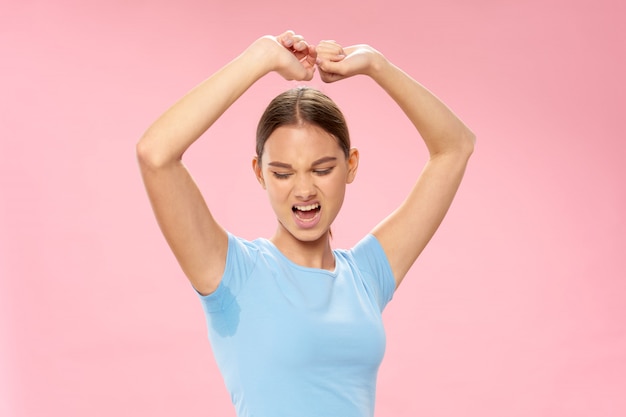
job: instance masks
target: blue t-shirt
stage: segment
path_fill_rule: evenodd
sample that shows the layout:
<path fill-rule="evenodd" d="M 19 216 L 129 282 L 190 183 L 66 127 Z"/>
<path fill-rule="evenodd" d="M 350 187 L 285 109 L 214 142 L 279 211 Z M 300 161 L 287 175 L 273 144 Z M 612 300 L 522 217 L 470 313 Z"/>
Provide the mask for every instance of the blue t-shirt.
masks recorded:
<path fill-rule="evenodd" d="M 291 262 L 267 239 L 258 239 L 250 242 L 229 234 L 226 266 L 222 281 L 215 292 L 206 296 L 200 296 L 207 321 L 209 337 L 214 355 L 239 417 L 373 417 L 377 374 L 385 349 L 385 335 L 380 313 L 393 296 L 395 283 L 390 266 L 381 246 L 373 235 L 368 235 L 351 250 L 333 250 L 336 266 L 334 271 L 303 267 Z"/>

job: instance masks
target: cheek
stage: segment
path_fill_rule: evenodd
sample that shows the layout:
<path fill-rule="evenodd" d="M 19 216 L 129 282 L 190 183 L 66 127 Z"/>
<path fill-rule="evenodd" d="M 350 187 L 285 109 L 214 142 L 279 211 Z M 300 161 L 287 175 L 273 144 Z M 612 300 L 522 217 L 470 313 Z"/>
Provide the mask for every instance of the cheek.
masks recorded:
<path fill-rule="evenodd" d="M 327 196 L 336 198 L 339 197 L 343 198 L 343 196 L 345 193 L 346 185 L 344 177 L 339 175 L 338 177 L 326 179 L 322 185 L 322 187 L 327 195 Z"/>
<path fill-rule="evenodd" d="M 278 180 L 274 178 L 266 179 L 266 186 L 265 188 L 271 201 L 278 201 L 288 199 L 289 195 L 290 186 L 288 180 Z"/>

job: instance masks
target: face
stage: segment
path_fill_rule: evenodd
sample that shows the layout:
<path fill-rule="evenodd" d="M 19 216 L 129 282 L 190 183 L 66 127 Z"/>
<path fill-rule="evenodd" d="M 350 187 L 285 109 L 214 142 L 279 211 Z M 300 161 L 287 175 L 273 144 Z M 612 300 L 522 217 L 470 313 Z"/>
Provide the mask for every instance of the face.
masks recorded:
<path fill-rule="evenodd" d="M 356 149 L 351 149 L 348 159 L 334 137 L 317 126 L 305 125 L 303 126 L 282 126 L 275 130 L 266 142 L 260 164 L 256 157 L 252 164 L 258 180 L 267 191 L 270 202 L 278 220 L 279 228 L 275 239 L 283 241 L 293 239 L 303 242 L 313 242 L 327 237 L 329 230 L 343 203 L 346 184 L 353 182 L 358 164 L 358 153 Z"/>

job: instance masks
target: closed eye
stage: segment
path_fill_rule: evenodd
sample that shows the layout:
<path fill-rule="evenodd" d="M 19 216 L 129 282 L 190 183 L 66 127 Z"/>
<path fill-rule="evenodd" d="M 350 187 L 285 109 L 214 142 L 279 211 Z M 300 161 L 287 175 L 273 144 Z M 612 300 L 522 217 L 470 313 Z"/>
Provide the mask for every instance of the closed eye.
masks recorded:
<path fill-rule="evenodd" d="M 331 173 L 334 168 L 335 167 L 329 167 L 331 168 L 319 169 L 314 170 L 314 173 L 320 176 L 327 175 Z"/>
<path fill-rule="evenodd" d="M 273 174 L 275 178 L 280 179 L 286 179 L 288 178 L 293 174 L 289 173 L 282 173 L 273 171 L 272 174 Z"/>

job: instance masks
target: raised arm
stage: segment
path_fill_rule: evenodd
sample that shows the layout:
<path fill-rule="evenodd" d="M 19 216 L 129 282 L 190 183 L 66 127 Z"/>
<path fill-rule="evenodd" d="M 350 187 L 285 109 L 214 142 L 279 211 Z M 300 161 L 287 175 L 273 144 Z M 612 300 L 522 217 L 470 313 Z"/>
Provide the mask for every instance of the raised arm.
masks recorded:
<path fill-rule="evenodd" d="M 300 37 L 289 31 L 279 36 L 268 36 L 258 39 L 240 55 L 191 91 L 176 103 L 151 125 L 137 144 L 137 155 L 144 183 L 160 228 L 185 274 L 200 294 L 209 294 L 217 288 L 224 270 L 227 250 L 227 234 L 212 216 L 198 188 L 182 162 L 183 154 L 252 84 L 269 72 L 275 71 L 287 79 L 310 80 L 314 74 L 315 50 Z"/>
<path fill-rule="evenodd" d="M 388 258 L 398 286 L 410 268 L 432 237 L 446 214 L 463 177 L 468 160 L 474 149 L 475 136 L 449 108 L 424 87 L 389 61 L 379 52 L 367 45 L 360 45 L 344 48 L 332 41 L 326 41 L 317 46 L 318 65 L 322 79 L 328 83 L 359 74 L 368 75 L 385 90 L 411 120 L 427 146 L 430 157 L 405 201 L 390 215 L 371 231 L 380 242 Z"/>

